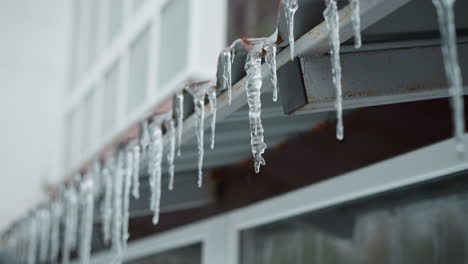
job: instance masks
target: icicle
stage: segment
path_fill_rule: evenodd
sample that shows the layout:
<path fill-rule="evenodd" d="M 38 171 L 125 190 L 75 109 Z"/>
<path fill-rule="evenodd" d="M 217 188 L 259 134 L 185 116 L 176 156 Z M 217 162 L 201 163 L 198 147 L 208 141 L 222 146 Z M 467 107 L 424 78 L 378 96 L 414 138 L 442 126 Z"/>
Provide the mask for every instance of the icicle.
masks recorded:
<path fill-rule="evenodd" d="M 216 92 L 215 88 L 211 88 L 213 89 L 209 89 L 208 94 L 207 92 L 210 105 L 210 111 L 212 119 L 211 120 L 211 142 L 210 147 L 213 151 L 215 144 L 215 135 L 216 121 L 217 101 Z"/>
<path fill-rule="evenodd" d="M 110 241 L 111 234 L 112 212 L 112 196 L 113 188 L 112 169 L 115 164 L 113 157 L 109 157 L 105 162 L 105 166 L 102 172 L 103 179 L 104 183 L 104 193 L 102 202 L 101 207 L 101 216 L 102 222 L 101 224 L 102 228 L 103 240 L 106 245 L 108 245 Z"/>
<path fill-rule="evenodd" d="M 150 142 L 149 127 L 148 122 L 149 121 L 145 120 L 141 123 L 141 137 L 140 142 L 141 148 L 141 152 L 143 156 L 147 156 L 147 152 Z"/>
<path fill-rule="evenodd" d="M 162 131 L 158 124 L 153 121 L 150 128 L 151 132 L 151 146 L 150 144 L 151 152 L 151 157 L 149 167 L 151 195 L 150 208 L 154 212 L 153 219 L 153 223 L 154 225 L 158 224 L 159 220 L 160 205 L 161 191 L 161 172 L 163 150 Z"/>
<path fill-rule="evenodd" d="M 51 263 L 55 263 L 57 261 L 59 252 L 60 229 L 60 224 L 62 219 L 63 211 L 63 206 L 62 201 L 58 200 L 56 200 L 52 205 L 52 214 L 51 221 L 52 225 L 51 230 L 51 242 L 50 261 Z"/>
<path fill-rule="evenodd" d="M 169 136 L 169 150 L 167 153 L 167 157 L 169 176 L 169 181 L 168 188 L 169 190 L 173 190 L 174 180 L 174 164 L 176 141 L 175 129 L 175 125 L 174 120 L 171 119 L 166 121 L 165 128 L 166 126 L 167 133 Z"/>
<path fill-rule="evenodd" d="M 62 264 L 70 264 L 70 254 L 72 249 L 76 248 L 77 240 L 78 211 L 78 200 L 76 191 L 73 187 L 69 187 L 65 192 L 64 196 L 66 205 L 65 210 L 65 216 L 64 221 L 65 228 L 63 244 L 62 255 Z"/>
<path fill-rule="evenodd" d="M 129 236 L 128 228 L 129 226 L 130 201 L 131 191 L 132 178 L 133 168 L 133 154 L 132 147 L 130 147 L 126 150 L 125 157 L 126 155 L 125 168 L 124 177 L 123 208 L 122 231 L 122 240 L 124 248 L 126 247 Z"/>
<path fill-rule="evenodd" d="M 111 237 L 112 243 L 112 248 L 116 253 L 117 260 L 122 257 L 122 222 L 123 186 L 125 155 L 122 150 L 117 153 L 117 161 L 115 165 L 114 173 L 113 196 L 113 206 L 112 229 L 112 233 Z"/>
<path fill-rule="evenodd" d="M 38 222 L 37 217 L 35 214 L 29 221 L 29 233 L 28 250 L 28 254 L 27 263 L 30 264 L 35 264 L 37 259 L 37 246 L 39 237 L 38 236 Z"/>
<path fill-rule="evenodd" d="M 91 249 L 93 226 L 94 198 L 94 192 L 93 179 L 92 175 L 87 175 L 83 181 L 80 186 L 81 211 L 80 226 L 81 228 L 80 233 L 80 237 L 79 256 L 80 264 L 90 264 Z"/>
<path fill-rule="evenodd" d="M 296 12 L 298 8 L 298 0 L 282 0 L 282 4 L 285 16 L 286 22 L 288 26 L 288 34 L 290 49 L 291 56 L 291 60 L 295 59 L 294 58 L 294 47 L 295 43 L 294 34 L 294 17 Z"/>
<path fill-rule="evenodd" d="M 446 75 L 449 87 L 449 93 L 451 97 L 451 103 L 453 115 L 454 128 L 454 132 L 456 143 L 456 149 L 461 159 L 464 157 L 465 150 L 464 139 L 465 126 L 463 92 L 463 85 L 460 67 L 458 62 L 457 45 L 455 23 L 453 5 L 454 7 L 455 0 L 433 0 L 433 3 L 436 8 L 438 17 L 439 25 L 442 41 L 442 49 Z"/>
<path fill-rule="evenodd" d="M 276 61 L 276 53 L 277 49 L 276 45 L 272 43 L 273 44 L 267 44 L 264 48 L 266 52 L 266 56 L 265 60 L 267 64 L 270 71 L 270 76 L 273 87 L 273 101 L 276 102 L 278 97 L 278 86 L 277 82 Z"/>
<path fill-rule="evenodd" d="M 194 102 L 195 109 L 196 131 L 198 150 L 198 187 L 202 187 L 202 170 L 203 166 L 204 146 L 204 120 L 205 114 L 204 110 L 205 92 L 198 93 L 200 94 L 195 94 L 193 98 Z"/>
<path fill-rule="evenodd" d="M 136 143 L 133 148 L 133 164 L 132 177 L 133 181 L 132 185 L 133 191 L 132 189 L 132 194 L 135 199 L 139 199 L 140 194 L 139 193 L 139 175 L 140 165 L 141 151 L 140 144 Z"/>
<path fill-rule="evenodd" d="M 234 48 L 230 47 L 227 47 L 229 48 L 224 49 L 222 53 L 223 76 L 223 89 L 227 89 L 228 91 L 228 101 L 229 105 L 231 104 L 232 96 L 232 66 L 233 60 L 234 58 L 232 57 Z"/>
<path fill-rule="evenodd" d="M 176 94 L 176 100 L 177 104 L 176 108 L 177 128 L 177 155 L 180 156 L 181 154 L 181 150 L 182 136 L 183 128 L 184 108 L 184 98 L 183 91 L 181 91 Z"/>
<path fill-rule="evenodd" d="M 262 83 L 262 73 L 261 66 L 264 41 L 258 41 L 250 48 L 245 65 L 245 71 L 247 72 L 246 91 L 249 109 L 249 117 L 251 141 L 252 152 L 255 163 L 254 165 L 256 174 L 260 171 L 260 165 L 265 165 L 265 161 L 262 156 L 267 146 L 264 142 L 264 132 L 261 120 L 261 99 L 260 99 Z"/>
<path fill-rule="evenodd" d="M 49 259 L 47 259 L 49 251 L 50 226 L 51 217 L 48 209 L 41 209 L 39 213 L 40 219 L 40 244 L 39 255 L 39 259 L 41 262 L 45 262 Z"/>
<path fill-rule="evenodd" d="M 361 34 L 360 9 L 360 0 L 351 0 L 352 14 L 352 20 L 354 35 L 354 45 L 356 49 L 357 49 L 361 48 L 362 44 Z"/>
<path fill-rule="evenodd" d="M 342 113 L 342 97 L 341 76 L 340 53 L 340 47 L 339 24 L 339 15 L 336 0 L 327 0 L 327 6 L 324 12 L 324 16 L 329 32 L 329 38 L 331 50 L 330 52 L 331 56 L 332 71 L 333 77 L 333 82 L 335 86 L 336 90 L 336 101 L 335 105 L 337 113 L 337 127 L 336 136 L 338 140 L 343 140 L 344 136 L 343 122 Z"/>

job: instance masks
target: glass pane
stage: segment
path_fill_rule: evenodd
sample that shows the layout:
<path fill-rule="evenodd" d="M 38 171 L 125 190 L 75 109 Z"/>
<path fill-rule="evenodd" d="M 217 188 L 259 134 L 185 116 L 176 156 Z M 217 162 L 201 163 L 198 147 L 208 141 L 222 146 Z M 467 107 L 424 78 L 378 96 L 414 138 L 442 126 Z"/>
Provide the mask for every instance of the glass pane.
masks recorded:
<path fill-rule="evenodd" d="M 64 163 L 64 166 L 65 170 L 71 169 L 72 163 L 72 149 L 73 141 L 73 113 L 68 113 L 65 122 L 63 142 Z"/>
<path fill-rule="evenodd" d="M 81 127 L 81 120 L 82 112 L 81 107 L 77 107 L 79 108 L 72 110 L 73 112 L 69 114 L 71 122 L 71 128 L 70 135 L 71 139 L 68 144 L 70 145 L 70 163 L 71 167 L 73 167 L 77 165 L 77 163 L 81 157 L 80 153 L 81 133 L 82 132 Z"/>
<path fill-rule="evenodd" d="M 77 46 L 79 34 L 78 33 L 80 28 L 81 18 L 81 11 L 82 1 L 78 0 L 73 1 L 72 18 L 72 23 L 70 55 L 70 59 L 69 66 L 70 64 L 69 81 L 68 85 L 69 87 L 69 91 L 71 92 L 75 86 L 77 81 L 78 76 L 78 64 L 77 66 L 78 60 L 78 44 Z"/>
<path fill-rule="evenodd" d="M 240 259 L 242 264 L 319 263 L 383 263 L 387 264 L 400 263 L 466 263 L 468 259 L 468 206 L 468 172 L 465 171 L 434 182 L 426 183 L 386 193 L 289 218 L 247 230 L 241 231 L 241 252 Z"/>
<path fill-rule="evenodd" d="M 149 52 L 149 28 L 147 28 L 139 35 L 137 39 L 133 44 L 131 48 L 130 68 L 129 70 L 130 72 L 127 99 L 127 106 L 128 113 L 130 113 L 143 103 L 145 98 L 147 89 L 148 81 L 148 64 L 149 60 L 148 56 Z"/>
<path fill-rule="evenodd" d="M 81 144 L 82 150 L 81 148 L 81 153 L 87 154 L 88 151 L 90 151 L 91 143 L 92 124 L 94 124 L 94 118 L 95 118 L 93 101 L 96 93 L 96 89 L 93 87 L 90 94 L 86 97 L 84 102 L 83 105 L 83 109 L 84 117 L 82 121 L 83 122 L 82 127 L 82 131 L 83 139 Z"/>
<path fill-rule="evenodd" d="M 201 243 L 193 245 L 187 246 L 172 250 L 160 253 L 135 260 L 126 262 L 124 263 L 129 264 L 201 264 L 202 244 Z"/>
<path fill-rule="evenodd" d="M 160 43 L 161 43 L 159 52 L 160 56 L 159 67 L 159 86 L 163 87 L 179 73 L 183 70 L 188 60 L 189 30 L 190 29 L 189 22 L 190 15 L 189 12 L 190 5 L 189 0 L 173 0 L 168 3 L 162 11 Z"/>
<path fill-rule="evenodd" d="M 122 26 L 123 10 L 123 0 L 111 0 L 113 1 L 109 1 L 110 6 L 109 11 L 109 42 L 113 40 L 113 39 L 120 30 Z"/>
<path fill-rule="evenodd" d="M 88 53 L 89 57 L 88 62 L 88 67 L 86 68 L 90 69 L 95 62 L 97 57 L 98 57 L 98 34 L 97 36 L 99 25 L 99 17 L 100 9 L 99 11 L 100 3 L 101 1 L 97 0 L 93 0 L 92 2 L 91 0 L 90 15 L 90 19 L 88 35 L 89 37 L 88 42 L 89 40 L 88 47 Z"/>
<path fill-rule="evenodd" d="M 136 11 L 148 0 L 133 0 L 133 10 Z"/>
<path fill-rule="evenodd" d="M 113 130 L 116 124 L 116 103 L 117 95 L 119 80 L 119 70 L 120 68 L 117 62 L 111 69 L 106 76 L 104 87 L 103 95 L 102 120 L 102 127 L 101 135 L 106 136 Z"/>

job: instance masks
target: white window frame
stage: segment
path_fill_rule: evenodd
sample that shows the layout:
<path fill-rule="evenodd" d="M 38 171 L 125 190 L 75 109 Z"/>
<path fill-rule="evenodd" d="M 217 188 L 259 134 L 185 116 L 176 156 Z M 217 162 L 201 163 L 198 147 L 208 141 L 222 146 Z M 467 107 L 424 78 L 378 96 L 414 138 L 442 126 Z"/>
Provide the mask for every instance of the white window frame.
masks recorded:
<path fill-rule="evenodd" d="M 188 80 L 199 79 L 216 79 L 216 66 L 218 55 L 226 44 L 227 18 L 227 0 L 191 0 L 189 40 L 187 48 L 193 51 L 188 53 L 187 64 L 183 71 L 172 78 L 170 82 L 163 87 L 158 87 L 158 76 L 160 19 L 163 8 L 173 0 L 147 0 L 136 10 L 132 9 L 133 0 L 123 0 L 123 24 L 120 31 L 109 45 L 106 44 L 108 27 L 108 7 L 111 0 L 102 0 L 100 7 L 103 12 L 96 28 L 98 39 L 97 46 L 100 50 L 92 67 L 84 72 L 77 80 L 74 88 L 65 97 L 63 108 L 62 118 L 64 125 L 69 113 L 79 110 L 86 97 L 101 86 L 108 72 L 116 63 L 120 64 L 119 80 L 116 95 L 116 124 L 112 130 L 101 138 L 100 124 L 94 124 L 89 127 L 91 135 L 98 136 L 91 143 L 84 154 L 77 153 L 77 150 L 71 150 L 72 154 L 62 153 L 73 158 L 68 165 L 62 166 L 62 173 L 66 175 L 78 171 L 87 162 L 98 157 L 100 151 L 117 140 L 130 128 L 149 115 L 155 107 L 169 98 L 179 89 L 181 84 Z M 131 47 L 141 32 L 150 26 L 149 48 L 148 83 L 144 102 L 129 114 L 126 109 L 127 103 L 126 93 L 128 89 L 129 61 Z M 88 54 L 86 39 L 79 40 L 80 46 L 78 54 Z M 101 101 L 94 100 L 94 110 L 101 115 Z M 91 4 L 83 5 L 82 16 L 90 13 Z M 80 31 L 87 25 L 90 19 L 81 19 Z M 221 21 L 220 23 L 207 23 L 206 16 Z M 223 12 L 214 12 L 203 7 L 209 6 Z M 71 151 L 66 146 L 62 146 L 61 151 Z M 206 38 L 207 32 L 217 37 Z M 74 140 L 80 142 L 81 132 Z M 102 94 L 98 91 L 97 96 L 102 99 Z M 79 119 L 80 127 L 83 122 Z M 87 36 L 88 31 L 82 34 Z M 78 58 L 80 62 L 84 59 Z"/>
<path fill-rule="evenodd" d="M 129 261 L 136 260 L 160 253 L 162 253 L 194 244 L 201 243 L 201 263 L 224 263 L 225 249 L 225 217 L 214 217 L 214 218 L 172 230 L 130 243 L 123 258 L 124 262 Z M 93 255 L 92 264 L 112 263 L 111 261 L 115 256 L 115 252 L 109 251 Z"/>

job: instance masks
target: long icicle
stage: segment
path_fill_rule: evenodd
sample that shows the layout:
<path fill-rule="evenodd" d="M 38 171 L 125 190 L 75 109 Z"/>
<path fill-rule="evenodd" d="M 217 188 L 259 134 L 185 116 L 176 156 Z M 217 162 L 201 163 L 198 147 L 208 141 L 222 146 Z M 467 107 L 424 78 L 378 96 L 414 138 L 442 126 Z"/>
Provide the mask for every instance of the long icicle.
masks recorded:
<path fill-rule="evenodd" d="M 168 164 L 169 178 L 168 188 L 169 190 L 173 190 L 174 182 L 174 168 L 175 170 L 174 164 L 175 154 L 176 142 L 175 127 L 175 123 L 173 119 L 172 118 L 168 120 L 167 120 L 165 124 L 166 129 L 167 133 L 169 136 L 169 151 L 167 152 L 167 156 L 166 156 Z"/>
<path fill-rule="evenodd" d="M 133 162 L 133 147 L 131 143 L 125 153 L 126 158 L 125 162 L 123 198 L 123 207 L 122 230 L 122 244 L 125 249 L 129 238 L 129 233 L 128 226 L 129 228 L 130 208 L 131 184 L 132 184 Z M 132 143 L 136 145 L 136 142 Z"/>
<path fill-rule="evenodd" d="M 140 144 L 137 143 L 139 142 L 135 142 L 135 143 L 132 150 L 133 152 L 133 160 L 132 177 L 133 181 L 132 186 L 132 194 L 135 199 L 139 199 L 140 195 L 139 188 L 140 188 L 139 177 L 140 168 L 141 150 Z"/>
<path fill-rule="evenodd" d="M 50 227 L 50 223 L 51 219 L 50 212 L 48 208 L 42 208 L 40 212 L 40 241 L 39 260 L 42 262 L 46 262 L 47 260 L 48 255 L 49 251 L 49 243 Z"/>
<path fill-rule="evenodd" d="M 205 114 L 204 110 L 205 92 L 198 93 L 200 94 L 195 94 L 193 98 L 194 102 L 195 109 L 196 131 L 198 150 L 198 187 L 201 188 L 203 181 L 203 174 L 202 170 L 203 166 L 204 146 L 204 120 Z"/>
<path fill-rule="evenodd" d="M 295 39 L 294 36 L 294 18 L 295 14 L 298 9 L 298 0 L 282 0 L 282 4 L 287 25 L 288 25 L 288 36 L 290 48 L 290 52 L 291 60 L 295 59 L 294 58 Z"/>
<path fill-rule="evenodd" d="M 267 44 L 264 48 L 266 52 L 266 56 L 265 58 L 266 64 L 267 64 L 270 71 L 270 77 L 273 87 L 273 101 L 276 102 L 278 98 L 278 84 L 277 80 L 276 61 L 276 53 L 277 49 L 276 44 L 272 43 L 271 44 Z"/>
<path fill-rule="evenodd" d="M 182 135 L 183 129 L 184 108 L 184 98 L 183 91 L 181 91 L 176 94 L 176 108 L 177 128 L 177 156 L 180 156 L 181 154 Z"/>
<path fill-rule="evenodd" d="M 360 0 L 351 0 L 352 14 L 352 20 L 354 35 L 354 47 L 357 49 L 361 48 L 362 44 L 361 32 L 360 11 Z"/>
<path fill-rule="evenodd" d="M 215 137 L 216 121 L 217 103 L 216 90 L 214 86 L 213 88 L 209 89 L 207 93 L 210 105 L 211 123 L 211 138 L 210 147 L 213 151 L 215 144 Z"/>
<path fill-rule="evenodd" d="M 141 124 L 141 135 L 140 142 L 141 152 L 142 156 L 146 157 L 148 156 L 147 153 L 150 143 L 149 125 L 147 120 L 144 120 Z"/>
<path fill-rule="evenodd" d="M 53 202 L 52 207 L 52 219 L 51 224 L 52 222 L 51 233 L 51 240 L 50 261 L 52 263 L 56 263 L 58 259 L 59 252 L 60 234 L 60 224 L 62 219 L 63 213 L 63 201 L 58 199 Z"/>
<path fill-rule="evenodd" d="M 433 0 L 433 3 L 437 11 L 439 25 L 442 41 L 442 49 L 446 76 L 449 87 L 449 93 L 451 97 L 451 105 L 453 114 L 454 132 L 456 143 L 456 150 L 460 159 L 463 159 L 465 154 L 464 138 L 465 128 L 464 106 L 463 95 L 463 84 L 461 72 L 458 60 L 457 44 L 454 11 L 454 6 L 455 0 Z"/>
<path fill-rule="evenodd" d="M 105 165 L 102 171 L 102 175 L 104 184 L 104 193 L 102 202 L 101 207 L 101 222 L 103 238 L 104 243 L 107 245 L 109 244 L 111 236 L 112 212 L 112 204 L 113 182 L 112 171 L 115 165 L 115 161 L 113 156 L 109 156 L 106 160 Z"/>
<path fill-rule="evenodd" d="M 123 150 L 120 150 L 117 155 L 117 161 L 113 170 L 114 174 L 113 195 L 113 206 L 112 229 L 112 233 L 111 237 L 112 243 L 112 249 L 116 252 L 115 259 L 115 263 L 120 263 L 122 260 L 122 210 L 123 196 L 122 198 L 123 188 L 124 167 L 125 159 L 125 154 Z"/>
<path fill-rule="evenodd" d="M 70 256 L 72 249 L 76 249 L 77 239 L 77 235 L 78 215 L 79 211 L 78 210 L 78 200 L 77 193 L 74 187 L 71 186 L 66 189 L 64 194 L 66 206 L 65 211 L 64 225 L 65 227 L 63 243 L 62 256 L 62 264 L 70 264 Z"/>
<path fill-rule="evenodd" d="M 261 40 L 254 43 L 253 47 L 250 47 L 245 66 L 245 70 L 247 74 L 246 89 L 247 98 L 249 109 L 249 117 L 251 141 L 252 152 L 254 159 L 254 164 L 255 172 L 259 173 L 261 165 L 265 165 L 265 161 L 262 156 L 267 146 L 264 142 L 264 132 L 261 120 L 261 98 L 260 100 L 262 83 L 262 66 L 261 68 L 263 46 L 265 41 Z"/>
<path fill-rule="evenodd" d="M 337 127 L 336 136 L 338 140 L 343 140 L 344 136 L 343 120 L 342 111 L 342 96 L 341 75 L 340 52 L 340 46 L 339 23 L 339 14 L 337 6 L 336 0 L 327 0 L 327 5 L 326 9 L 323 14 L 329 31 L 329 39 L 331 50 L 330 49 L 331 59 L 333 80 L 336 90 L 336 100 L 335 104 L 337 115 Z"/>
<path fill-rule="evenodd" d="M 27 263 L 30 264 L 35 264 L 37 259 L 37 249 L 39 236 L 38 235 L 38 220 L 37 215 L 33 215 L 29 221 L 29 233 L 30 235 L 28 245 L 28 254 Z"/>
<path fill-rule="evenodd" d="M 152 221 L 154 225 L 159 223 L 160 204 L 161 192 L 161 183 L 163 146 L 162 137 L 162 131 L 159 125 L 154 121 L 153 121 L 150 128 L 151 132 L 151 148 L 150 171 L 150 181 L 151 195 L 150 206 L 153 213 L 153 217 Z"/>
<path fill-rule="evenodd" d="M 230 106 L 232 99 L 232 66 L 233 60 L 232 55 L 232 47 L 227 47 L 229 48 L 224 49 L 221 56 L 222 56 L 223 76 L 223 89 L 227 89 L 228 91 L 228 102 Z"/>
<path fill-rule="evenodd" d="M 80 189 L 80 196 L 82 204 L 81 207 L 81 218 L 80 225 L 81 225 L 79 254 L 80 264 L 89 264 L 91 257 L 91 248 L 93 228 L 94 197 L 94 191 L 93 180 L 92 175 L 88 174 L 85 178 L 81 184 Z"/>

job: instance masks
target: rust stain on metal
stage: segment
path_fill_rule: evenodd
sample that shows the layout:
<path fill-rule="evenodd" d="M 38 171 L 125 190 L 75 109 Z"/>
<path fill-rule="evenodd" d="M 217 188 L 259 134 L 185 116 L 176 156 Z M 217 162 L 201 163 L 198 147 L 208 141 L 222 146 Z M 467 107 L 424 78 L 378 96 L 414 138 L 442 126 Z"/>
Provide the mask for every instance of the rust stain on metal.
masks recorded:
<path fill-rule="evenodd" d="M 324 123 L 320 123 L 312 127 L 311 129 L 313 132 L 317 132 L 327 128 L 329 127 L 329 123 L 327 122 L 322 122 Z"/>

